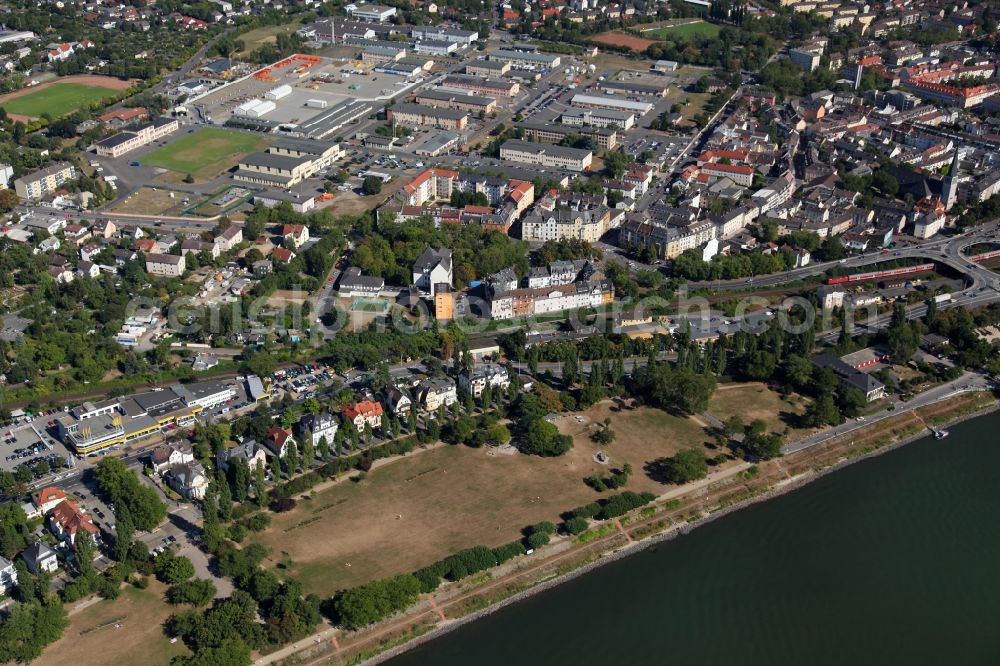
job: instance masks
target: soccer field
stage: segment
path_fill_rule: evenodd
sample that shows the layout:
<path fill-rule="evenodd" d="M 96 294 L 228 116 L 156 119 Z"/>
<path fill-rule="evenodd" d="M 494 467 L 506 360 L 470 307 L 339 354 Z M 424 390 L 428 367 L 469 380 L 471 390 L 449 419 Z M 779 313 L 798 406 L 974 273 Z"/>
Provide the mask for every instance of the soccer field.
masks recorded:
<path fill-rule="evenodd" d="M 263 149 L 267 144 L 267 140 L 263 137 L 240 132 L 214 128 L 202 128 L 170 143 L 166 146 L 139 158 L 144 165 L 159 166 L 183 174 L 191 173 L 195 178 L 208 179 L 213 178 L 235 165 L 242 156 L 250 152 Z"/>
<path fill-rule="evenodd" d="M 32 117 L 39 117 L 44 113 L 57 117 L 76 111 L 92 103 L 115 97 L 119 91 L 102 87 L 66 82 L 53 85 L 24 95 L 0 104 L 8 113 Z"/>
<path fill-rule="evenodd" d="M 645 37 L 675 40 L 681 41 L 696 37 L 716 37 L 722 29 L 717 25 L 703 21 L 696 21 L 694 22 L 658 28 L 641 33 Z"/>

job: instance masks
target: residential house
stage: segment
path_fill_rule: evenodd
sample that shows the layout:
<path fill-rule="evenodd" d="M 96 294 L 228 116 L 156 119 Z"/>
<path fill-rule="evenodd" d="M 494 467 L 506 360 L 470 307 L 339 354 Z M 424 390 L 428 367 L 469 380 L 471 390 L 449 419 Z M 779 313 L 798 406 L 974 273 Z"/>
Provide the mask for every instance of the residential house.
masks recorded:
<path fill-rule="evenodd" d="M 12 590 L 17 584 L 17 572 L 13 563 L 0 555 L 0 591 L 6 594 Z"/>
<path fill-rule="evenodd" d="M 408 417 L 412 407 L 412 399 L 408 391 L 391 385 L 386 392 L 386 403 L 389 408 L 390 412 L 400 419 Z"/>
<path fill-rule="evenodd" d="M 346 419 L 354 424 L 355 428 L 361 433 L 367 424 L 373 429 L 380 428 L 384 411 L 381 403 L 370 400 L 363 400 L 352 405 L 348 404 L 343 405 L 342 412 Z"/>
<path fill-rule="evenodd" d="M 464 370 L 459 374 L 458 381 L 459 388 L 470 394 L 475 398 L 479 398 L 484 390 L 488 385 L 493 392 L 506 390 L 510 386 L 511 380 L 506 367 L 495 363 L 488 363 Z"/>
<path fill-rule="evenodd" d="M 283 428 L 277 425 L 272 425 L 265 439 L 265 445 L 272 454 L 280 458 L 284 458 L 287 454 L 290 446 L 296 444 L 290 429 Z"/>
<path fill-rule="evenodd" d="M 296 250 L 309 240 L 309 231 L 307 226 L 300 224 L 285 224 L 282 228 L 281 235 L 284 241 L 290 241 Z"/>
<path fill-rule="evenodd" d="M 43 541 L 39 540 L 24 550 L 20 556 L 27 568 L 32 574 L 37 575 L 43 572 L 52 573 L 56 571 L 59 566 L 56 551 Z"/>
<path fill-rule="evenodd" d="M 308 434 L 311 438 L 311 442 L 314 447 L 318 447 L 321 440 L 325 439 L 328 446 L 332 447 L 334 443 L 334 438 L 339 426 L 337 419 L 331 414 L 325 412 L 320 414 L 306 414 L 300 420 L 297 427 L 297 435 L 303 442 Z"/>
<path fill-rule="evenodd" d="M 193 452 L 189 449 L 185 449 L 172 445 L 165 444 L 154 447 L 150 455 L 150 462 L 154 472 L 161 475 L 172 467 L 193 462 L 194 458 Z"/>
<path fill-rule="evenodd" d="M 188 500 L 203 500 L 209 485 L 207 477 L 201 464 L 195 461 L 170 467 L 164 475 L 165 480 L 171 487 Z"/>
<path fill-rule="evenodd" d="M 57 504 L 52 510 L 49 516 L 49 528 L 57 537 L 70 544 L 74 544 L 78 533 L 82 530 L 91 534 L 95 539 L 99 536 L 99 531 L 92 518 L 78 507 L 73 501 L 66 499 Z"/>
<path fill-rule="evenodd" d="M 266 455 L 264 449 L 259 446 L 255 440 L 246 440 L 234 447 L 220 451 L 216 456 L 216 464 L 219 469 L 224 472 L 228 470 L 229 466 L 237 460 L 244 460 L 252 472 L 257 466 L 266 464 Z"/>
<path fill-rule="evenodd" d="M 456 383 L 452 379 L 445 377 L 433 377 L 422 381 L 419 385 L 415 393 L 416 402 L 420 405 L 425 413 L 432 414 L 442 406 L 448 407 L 458 400 Z"/>
<path fill-rule="evenodd" d="M 67 499 L 66 494 L 60 489 L 53 486 L 49 486 L 40 490 L 35 500 L 35 504 L 42 515 L 46 515 L 61 502 Z"/>

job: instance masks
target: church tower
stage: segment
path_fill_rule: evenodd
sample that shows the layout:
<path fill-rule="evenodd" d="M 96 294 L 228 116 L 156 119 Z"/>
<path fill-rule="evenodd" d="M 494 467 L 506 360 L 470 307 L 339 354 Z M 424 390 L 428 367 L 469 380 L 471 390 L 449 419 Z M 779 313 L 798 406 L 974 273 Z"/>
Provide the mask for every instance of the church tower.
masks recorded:
<path fill-rule="evenodd" d="M 959 170 L 960 168 L 959 150 L 956 148 L 949 171 L 943 182 L 942 195 L 942 199 L 946 210 L 951 210 L 957 200 Z"/>

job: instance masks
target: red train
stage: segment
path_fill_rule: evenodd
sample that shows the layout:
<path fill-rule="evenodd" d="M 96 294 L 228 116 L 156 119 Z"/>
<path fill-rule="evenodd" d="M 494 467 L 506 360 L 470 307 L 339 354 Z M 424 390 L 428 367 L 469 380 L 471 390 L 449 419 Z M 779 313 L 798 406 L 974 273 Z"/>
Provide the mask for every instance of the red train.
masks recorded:
<path fill-rule="evenodd" d="M 932 263 L 927 263 L 916 266 L 865 273 L 839 277 L 830 278 L 826 280 L 826 285 L 870 281 L 890 277 L 922 272 L 933 270 L 935 265 Z"/>

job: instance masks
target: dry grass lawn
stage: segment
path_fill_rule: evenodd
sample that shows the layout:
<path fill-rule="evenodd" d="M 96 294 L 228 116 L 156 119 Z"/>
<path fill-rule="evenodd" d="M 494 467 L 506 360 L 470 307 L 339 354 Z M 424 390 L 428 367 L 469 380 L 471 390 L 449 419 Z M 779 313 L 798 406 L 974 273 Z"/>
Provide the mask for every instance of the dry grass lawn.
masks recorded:
<path fill-rule="evenodd" d="M 678 418 L 650 408 L 612 412 L 610 403 L 602 403 L 584 413 L 585 424 L 571 416 L 560 418 L 560 430 L 574 435 L 575 445 L 570 453 L 554 459 L 497 454 L 480 449 L 442 445 L 375 468 L 362 483 L 343 481 L 320 492 L 288 514 L 276 516 L 270 528 L 256 538 L 271 549 L 269 564 L 283 567 L 301 579 L 308 590 L 324 596 L 365 581 L 415 570 L 461 549 L 480 544 L 495 546 L 517 539 L 525 526 L 544 520 L 558 521 L 560 513 L 601 497 L 582 482 L 586 476 L 609 469 L 592 461 L 598 447 L 589 440 L 587 425 L 610 415 L 617 440 L 606 448 L 613 467 L 631 463 L 635 471 L 626 489 L 662 493 L 670 488 L 649 478 L 643 471 L 644 463 L 676 452 L 681 446 L 701 444 L 709 439 L 694 420 Z"/>
<path fill-rule="evenodd" d="M 710 400 L 708 413 L 723 421 L 735 415 L 740 416 L 746 424 L 758 418 L 766 422 L 770 431 L 789 434 L 797 438 L 807 435 L 812 430 L 793 427 L 792 417 L 802 414 L 808 401 L 801 396 L 794 393 L 785 398 L 762 383 L 721 385 Z"/>
<path fill-rule="evenodd" d="M 156 188 L 143 187 L 118 203 L 112 208 L 113 212 L 124 214 L 147 214 L 152 215 L 163 214 L 180 205 L 185 193 L 174 193 L 174 197 L 170 198 L 170 190 Z"/>
<path fill-rule="evenodd" d="M 163 600 L 165 586 L 152 580 L 149 589 L 142 590 L 129 586 L 123 589 L 120 598 L 112 601 L 103 600 L 70 615 L 70 624 L 60 640 L 47 648 L 35 664 L 42 666 L 94 666 L 117 665 L 156 666 L 167 665 L 174 656 L 190 653 L 181 641 L 171 644 L 163 630 L 163 623 L 175 610 Z"/>

